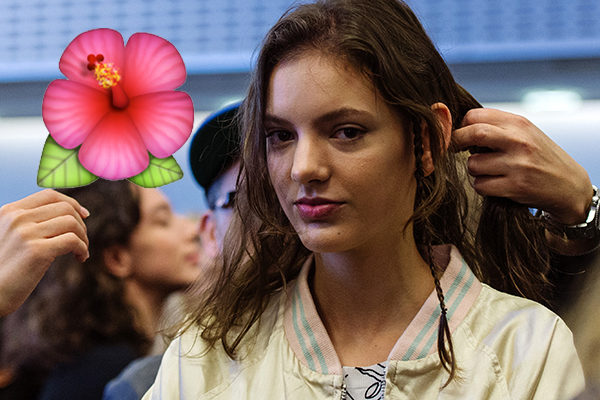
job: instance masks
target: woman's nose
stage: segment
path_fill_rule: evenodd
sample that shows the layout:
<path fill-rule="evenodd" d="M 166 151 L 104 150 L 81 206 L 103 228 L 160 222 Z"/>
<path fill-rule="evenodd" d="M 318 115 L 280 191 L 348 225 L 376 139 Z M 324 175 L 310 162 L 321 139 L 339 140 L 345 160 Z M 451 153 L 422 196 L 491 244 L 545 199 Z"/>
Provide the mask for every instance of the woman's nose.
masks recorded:
<path fill-rule="evenodd" d="M 292 180 L 303 185 L 308 185 L 311 183 L 326 181 L 329 177 L 330 171 L 328 166 L 327 145 L 322 139 L 318 137 L 300 136 L 295 147 L 294 157 L 291 175 Z"/>
<path fill-rule="evenodd" d="M 195 242 L 200 243 L 200 238 L 198 230 L 198 223 L 187 217 L 181 215 L 177 215 L 178 220 L 179 218 L 181 230 L 186 240 Z"/>

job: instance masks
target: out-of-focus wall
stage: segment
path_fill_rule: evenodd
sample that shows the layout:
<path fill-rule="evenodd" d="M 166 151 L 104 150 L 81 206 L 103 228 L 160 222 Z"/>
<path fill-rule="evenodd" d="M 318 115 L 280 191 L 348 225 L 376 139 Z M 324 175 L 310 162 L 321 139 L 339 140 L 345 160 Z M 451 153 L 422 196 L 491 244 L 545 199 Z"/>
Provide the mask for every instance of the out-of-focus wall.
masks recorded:
<path fill-rule="evenodd" d="M 170 41 L 180 50 L 191 74 L 244 72 L 251 68 L 252 54 L 269 28 L 289 6 L 297 2 L 290 0 L 0 0 L 0 73 L 0 81 L 18 81 L 47 80 L 60 77 L 56 62 L 67 44 L 77 35 L 86 30 L 103 27 L 117 29 L 126 39 L 133 33 L 142 31 L 156 34 Z M 408 0 L 437 45 L 451 64 L 464 63 L 585 58 L 600 57 L 600 4 L 595 0 L 505 0 L 501 2 L 493 0 Z"/>

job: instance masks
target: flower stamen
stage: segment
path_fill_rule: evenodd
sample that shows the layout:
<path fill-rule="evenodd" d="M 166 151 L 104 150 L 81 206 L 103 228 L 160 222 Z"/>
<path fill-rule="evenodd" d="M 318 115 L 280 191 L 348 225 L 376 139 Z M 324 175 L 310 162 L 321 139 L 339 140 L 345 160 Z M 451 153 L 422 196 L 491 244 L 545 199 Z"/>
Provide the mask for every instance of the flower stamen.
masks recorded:
<path fill-rule="evenodd" d="M 88 70 L 93 71 L 95 78 L 103 88 L 108 89 L 116 85 L 121 78 L 119 73 L 118 68 L 114 67 L 114 63 L 103 63 L 105 57 L 101 54 L 93 55 L 95 54 L 89 54 L 87 57 L 87 61 L 89 62 L 87 66 Z"/>
<path fill-rule="evenodd" d="M 121 78 L 117 68 L 114 67 L 113 63 L 103 63 L 99 62 L 101 63 L 96 64 L 94 74 L 96 79 L 103 88 L 107 89 L 116 85 Z"/>
<path fill-rule="evenodd" d="M 111 89 L 112 97 L 112 104 L 117 108 L 122 109 L 127 107 L 129 103 L 129 99 L 122 87 L 117 83 L 122 79 L 118 69 L 115 67 L 113 63 L 104 63 L 104 56 L 100 54 L 95 55 L 90 53 L 87 58 L 88 64 L 87 66 L 88 70 L 93 71 L 95 78 L 104 89 Z"/>

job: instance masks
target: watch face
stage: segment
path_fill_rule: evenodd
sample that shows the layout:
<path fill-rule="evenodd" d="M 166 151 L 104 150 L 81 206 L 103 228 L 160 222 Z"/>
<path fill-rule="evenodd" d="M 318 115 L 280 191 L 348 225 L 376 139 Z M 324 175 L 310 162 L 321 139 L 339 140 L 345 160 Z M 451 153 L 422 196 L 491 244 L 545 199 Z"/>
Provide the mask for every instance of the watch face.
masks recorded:
<path fill-rule="evenodd" d="M 593 185 L 594 190 L 594 194 L 591 205 L 590 210 L 590 214 L 588 218 L 587 228 L 585 238 L 591 239 L 596 237 L 596 236 L 600 235 L 600 214 L 599 205 L 600 199 L 598 195 L 598 189 Z"/>
<path fill-rule="evenodd" d="M 600 198 L 597 187 L 593 185 L 594 193 L 590 213 L 595 213 L 590 224 L 592 226 L 592 230 L 591 234 L 590 239 L 595 237 L 600 236 L 600 208 L 599 210 L 600 204 Z"/>
<path fill-rule="evenodd" d="M 593 224 L 595 229 L 594 230 L 594 235 L 591 237 L 595 237 L 600 236 L 600 211 L 598 208 L 598 201 L 596 201 L 595 213 L 596 213 Z"/>

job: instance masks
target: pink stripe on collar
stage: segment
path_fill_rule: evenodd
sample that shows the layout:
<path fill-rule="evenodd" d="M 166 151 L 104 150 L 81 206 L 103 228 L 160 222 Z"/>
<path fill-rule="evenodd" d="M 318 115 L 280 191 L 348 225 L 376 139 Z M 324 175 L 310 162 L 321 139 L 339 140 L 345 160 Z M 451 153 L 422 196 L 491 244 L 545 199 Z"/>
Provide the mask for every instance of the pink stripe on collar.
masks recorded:
<path fill-rule="evenodd" d="M 451 333 L 458 327 L 475 301 L 481 290 L 481 284 L 468 267 L 455 247 L 450 245 L 436 246 L 436 252 L 445 252 L 450 254 L 450 260 L 440 281 L 445 297 L 445 302 L 448 312 L 449 325 Z M 413 320 L 397 342 L 389 356 L 388 360 L 415 360 L 437 352 L 437 336 L 439 323 L 440 307 L 436 293 L 434 289 Z"/>
<path fill-rule="evenodd" d="M 328 334 L 317 312 L 308 283 L 308 274 L 314 266 L 314 256 L 310 256 L 304 265 L 295 283 L 289 286 L 284 314 L 284 328 L 290 347 L 303 364 L 318 373 L 341 375 L 343 370 Z"/>

